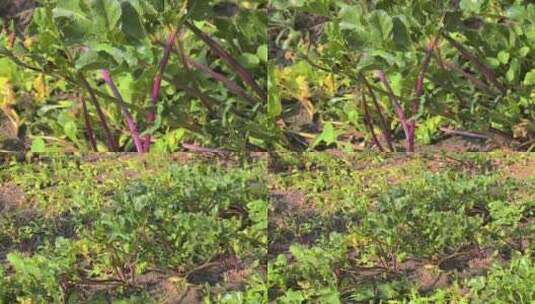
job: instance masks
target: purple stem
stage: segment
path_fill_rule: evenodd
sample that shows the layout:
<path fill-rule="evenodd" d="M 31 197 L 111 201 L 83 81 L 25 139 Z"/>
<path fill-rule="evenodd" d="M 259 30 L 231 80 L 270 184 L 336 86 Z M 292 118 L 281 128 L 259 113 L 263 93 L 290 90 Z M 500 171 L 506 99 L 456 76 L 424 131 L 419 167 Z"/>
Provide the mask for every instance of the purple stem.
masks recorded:
<path fill-rule="evenodd" d="M 239 86 L 234 82 L 223 75 L 214 71 L 210 68 L 190 58 L 185 55 L 185 60 L 199 70 L 210 75 L 214 79 L 220 82 L 228 89 L 233 93 L 247 100 L 253 104 L 258 103 L 258 100 L 249 95 Z"/>
<path fill-rule="evenodd" d="M 415 88 L 415 98 L 413 99 L 412 108 L 413 114 L 416 114 L 418 112 L 419 100 L 422 95 L 423 95 L 424 91 L 424 86 L 423 84 L 426 71 L 427 72 L 431 58 L 432 53 L 439 39 L 439 35 L 435 39 L 429 42 L 426 49 L 426 53 L 423 61 L 422 68 L 420 72 L 417 77 Z"/>
<path fill-rule="evenodd" d="M 259 87 L 251 73 L 244 68 L 233 56 L 223 49 L 223 47 L 207 34 L 202 31 L 193 24 L 185 21 L 186 26 L 191 30 L 208 45 L 211 49 L 216 54 L 235 71 L 242 80 L 244 82 L 250 86 L 262 100 L 267 100 L 267 95 L 265 91 Z"/>
<path fill-rule="evenodd" d="M 385 151 L 378 139 L 373 128 L 373 125 L 371 117 L 368 108 L 367 102 L 365 96 L 364 92 L 362 95 L 362 106 L 364 110 L 364 121 L 372 137 L 373 143 L 377 146 L 381 153 Z"/>
<path fill-rule="evenodd" d="M 473 54 L 462 44 L 458 42 L 447 34 L 443 32 L 443 35 L 453 47 L 454 47 L 466 58 L 473 63 L 475 67 L 484 77 L 504 94 L 506 93 L 506 89 L 499 81 L 496 75 L 493 70 L 486 66 L 483 62 L 479 57 Z"/>
<path fill-rule="evenodd" d="M 88 112 L 87 106 L 85 100 L 83 96 L 80 96 L 81 103 L 82 103 L 84 118 L 85 119 L 86 133 L 88 140 L 92 148 L 95 152 L 98 152 L 93 130 Z"/>
<path fill-rule="evenodd" d="M 177 31 L 176 29 L 173 29 L 169 35 L 167 41 L 164 51 L 164 54 L 160 62 L 159 69 L 155 77 L 154 77 L 151 94 L 152 109 L 148 116 L 148 120 L 151 124 L 155 121 L 156 117 L 157 104 L 160 96 L 161 88 L 161 79 L 167 65 L 169 61 L 170 53 L 175 42 Z M 143 151 L 148 152 L 150 148 L 151 139 L 151 135 L 146 135 L 143 146 Z"/>
<path fill-rule="evenodd" d="M 118 146 L 111 132 L 107 123 L 106 118 L 99 104 L 94 91 L 93 90 L 87 80 L 81 72 L 79 75 L 82 84 L 88 92 L 92 103 L 99 117 L 103 129 L 107 139 L 109 151 L 114 152 L 118 151 Z"/>
<path fill-rule="evenodd" d="M 389 128 L 389 124 L 388 124 L 384 115 L 381 107 L 374 92 L 372 87 L 365 77 L 362 73 L 359 73 L 359 76 L 362 80 L 367 88 L 372 100 L 380 119 L 382 129 L 383 133 L 383 137 L 387 144 L 390 150 L 390 152 L 395 152 L 395 150 L 392 143 L 391 136 Z"/>
<path fill-rule="evenodd" d="M 378 70 L 377 75 L 385 87 L 387 91 L 392 104 L 397 115 L 399 119 L 405 134 L 406 138 L 406 146 L 407 152 L 414 152 L 414 136 L 415 128 L 407 119 L 403 110 L 401 106 L 394 96 L 395 96 L 386 76 L 383 70 Z"/>
<path fill-rule="evenodd" d="M 111 90 L 113 94 L 117 99 L 122 112 L 132 136 L 137 152 L 143 152 L 143 146 L 140 137 L 140 135 L 137 129 L 135 122 L 126 105 L 121 95 L 113 81 L 110 75 L 108 70 L 102 68 L 101 73 L 102 77 Z"/>

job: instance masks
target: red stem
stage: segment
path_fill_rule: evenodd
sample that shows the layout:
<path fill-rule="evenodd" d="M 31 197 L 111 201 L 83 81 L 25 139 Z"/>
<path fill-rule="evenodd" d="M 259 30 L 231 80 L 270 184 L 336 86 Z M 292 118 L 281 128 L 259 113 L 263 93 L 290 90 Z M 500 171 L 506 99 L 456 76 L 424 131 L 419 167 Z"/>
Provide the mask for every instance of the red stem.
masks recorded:
<path fill-rule="evenodd" d="M 364 92 L 362 95 L 362 105 L 364 112 L 364 122 L 368 129 L 372 137 L 372 139 L 375 145 L 379 148 L 380 152 L 384 152 L 385 151 L 378 139 L 373 128 L 373 124 L 371 118 L 368 108 L 367 102 L 365 96 Z"/>
<path fill-rule="evenodd" d="M 140 136 L 139 132 L 137 129 L 135 122 L 126 105 L 121 95 L 113 81 L 110 75 L 108 70 L 102 68 L 101 73 L 104 80 L 111 90 L 113 94 L 117 99 L 122 112 L 132 136 L 137 152 L 143 152 L 143 145 Z"/>
<path fill-rule="evenodd" d="M 407 152 L 414 152 L 414 133 L 415 129 L 413 125 L 408 121 L 403 110 L 401 106 L 394 96 L 393 91 L 383 70 L 378 70 L 377 75 L 385 87 L 388 93 L 389 98 L 399 119 L 405 134 L 406 138 L 406 146 Z"/>
<path fill-rule="evenodd" d="M 83 96 L 80 96 L 81 103 L 82 103 L 84 118 L 85 119 L 86 133 L 88 140 L 94 152 L 98 152 L 93 130 L 88 112 L 87 107 L 85 100 Z"/>
<path fill-rule="evenodd" d="M 164 50 L 164 54 L 160 62 L 159 69 L 157 73 L 154 78 L 152 88 L 151 96 L 152 108 L 149 114 L 148 119 L 150 123 L 154 122 L 156 118 L 157 104 L 160 96 L 161 88 L 161 79 L 167 65 L 169 61 L 170 53 L 175 42 L 177 31 L 174 27 L 168 37 L 166 45 Z M 150 149 L 151 139 L 151 135 L 146 135 L 144 140 L 143 149 L 144 152 L 148 152 Z"/>
<path fill-rule="evenodd" d="M 497 88 L 498 88 L 503 95 L 507 92 L 506 88 L 499 82 L 497 77 L 493 70 L 486 66 L 477 56 L 473 54 L 462 44 L 458 42 L 447 34 L 448 33 L 443 33 L 443 35 L 453 47 L 454 47 L 466 58 L 473 63 L 476 69 L 491 83 Z"/>
<path fill-rule="evenodd" d="M 439 40 L 438 34 L 433 40 L 428 43 L 425 56 L 423 61 L 422 68 L 417 78 L 415 89 L 415 97 L 412 103 L 412 108 L 414 116 L 418 112 L 419 102 L 420 97 L 424 94 L 424 88 L 423 84 L 426 71 L 427 72 L 433 51 Z"/>
<path fill-rule="evenodd" d="M 106 118 L 100 106 L 96 97 L 95 93 L 89 84 L 86 78 L 80 72 L 79 77 L 82 84 L 88 92 L 92 103 L 101 122 L 102 127 L 106 135 L 109 151 L 113 152 L 118 151 L 118 146 L 108 126 Z"/>
<path fill-rule="evenodd" d="M 383 137 L 387 144 L 390 150 L 390 152 L 395 152 L 395 150 L 392 143 L 391 136 L 389 128 L 389 124 L 388 124 L 384 115 L 381 107 L 374 92 L 372 87 L 366 79 L 364 75 L 361 73 L 359 73 L 359 76 L 362 80 L 367 88 L 373 102 L 375 108 L 379 116 L 383 133 Z"/>
<path fill-rule="evenodd" d="M 220 46 L 215 40 L 191 23 L 186 21 L 185 23 L 187 27 L 191 30 L 209 46 L 214 53 L 215 53 L 225 62 L 232 68 L 233 68 L 240 78 L 253 89 L 262 100 L 267 100 L 267 95 L 265 91 L 259 87 L 251 73 L 250 73 L 233 57 Z"/>
<path fill-rule="evenodd" d="M 184 55 L 187 62 L 192 65 L 197 69 L 203 72 L 208 74 L 217 81 L 221 82 L 223 85 L 233 93 L 247 100 L 253 104 L 258 103 L 258 100 L 249 95 L 237 84 L 223 75 L 214 71 L 210 68 Z"/>

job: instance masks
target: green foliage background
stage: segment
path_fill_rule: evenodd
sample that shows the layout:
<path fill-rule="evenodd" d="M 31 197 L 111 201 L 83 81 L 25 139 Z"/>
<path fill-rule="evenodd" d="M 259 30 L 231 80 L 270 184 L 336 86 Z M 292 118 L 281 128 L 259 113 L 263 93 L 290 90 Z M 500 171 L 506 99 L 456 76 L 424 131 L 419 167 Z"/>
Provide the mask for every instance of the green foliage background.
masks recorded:
<path fill-rule="evenodd" d="M 124 303 L 162 303 L 170 299 L 197 299 L 206 303 L 266 303 L 265 274 L 265 263 L 267 236 L 267 188 L 263 175 L 265 164 L 260 160 L 239 166 L 238 163 L 222 165 L 183 156 L 178 160 L 170 156 L 153 156 L 145 159 L 94 155 L 94 159 L 82 161 L 75 157 L 48 157 L 32 164 L 13 163 L 2 167 L 0 171 L 0 229 L 0 303 L 104 303 L 108 300 Z M 17 189 L 19 195 L 9 196 L 10 189 Z"/>
<path fill-rule="evenodd" d="M 95 95 L 109 126 L 112 139 L 118 143 L 116 149 L 122 151 L 134 151 L 130 132 L 126 127 L 119 101 L 101 80 L 99 70 L 108 69 L 142 135 L 153 135 L 153 151 L 166 152 L 179 150 L 182 142 L 195 143 L 210 147 L 222 147 L 232 150 L 244 150 L 250 145 L 266 148 L 276 138 L 266 128 L 269 124 L 264 114 L 262 93 L 266 85 L 265 66 L 267 59 L 267 50 L 265 1 L 241 1 L 234 4 L 221 1 L 185 1 L 56 0 L 39 2 L 25 36 L 15 40 L 15 44 L 10 49 L 7 31 L 0 36 L 0 79 L 3 91 L 1 100 L 4 119 L 11 132 L 3 133 L 4 150 L 30 150 L 34 152 L 75 151 L 90 151 L 80 96 L 85 98 L 99 151 L 112 151 L 89 89 Z M 173 30 L 178 31 L 180 36 L 173 49 L 185 55 L 171 52 L 170 60 L 165 70 L 154 124 L 146 120 L 151 107 L 151 95 L 153 81 L 163 57 L 165 41 Z M 205 32 L 236 64 L 231 65 L 198 35 Z M 258 87 L 254 90 L 239 78 L 238 64 Z M 213 72 L 223 77 L 237 88 L 230 91 L 220 79 L 214 79 Z M 193 60 L 204 69 L 190 63 L 185 65 L 183 60 Z"/>
<path fill-rule="evenodd" d="M 420 144 L 433 144 L 443 136 L 442 128 L 469 131 L 485 136 L 498 145 L 521 149 L 533 148 L 535 112 L 534 80 L 535 38 L 535 5 L 528 1 L 472 0 L 450 1 L 371 1 L 319 0 L 285 1 L 272 0 L 269 30 L 270 50 L 271 54 L 269 67 L 270 87 L 268 114 L 286 121 L 287 137 L 292 138 L 297 135 L 299 139 L 292 148 L 315 148 L 319 140 L 327 145 L 353 150 L 363 149 L 362 145 L 348 142 L 346 134 L 355 131 L 366 134 L 364 147 L 378 147 L 373 132 L 386 151 L 392 150 L 383 138 L 389 133 L 394 143 L 407 137 L 402 128 L 402 120 L 391 103 L 399 102 L 407 120 L 416 124 L 416 141 Z M 377 71 L 384 71 L 390 87 L 386 87 L 377 77 Z M 419 77 L 423 77 L 423 91 L 419 93 L 417 89 Z M 429 46 L 437 38 L 437 42 L 432 52 L 428 52 Z M 430 62 L 428 66 L 424 63 L 428 54 Z"/>

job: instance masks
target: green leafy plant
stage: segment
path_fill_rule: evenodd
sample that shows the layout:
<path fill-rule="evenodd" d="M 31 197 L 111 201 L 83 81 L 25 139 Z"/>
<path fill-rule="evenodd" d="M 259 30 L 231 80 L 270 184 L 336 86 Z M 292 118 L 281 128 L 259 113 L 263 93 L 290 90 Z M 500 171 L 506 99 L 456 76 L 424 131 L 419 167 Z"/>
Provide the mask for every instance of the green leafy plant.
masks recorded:
<path fill-rule="evenodd" d="M 414 151 L 417 143 L 430 144 L 446 136 L 455 135 L 492 141 L 497 145 L 526 149 L 532 149 L 534 109 L 532 84 L 534 47 L 533 24 L 534 5 L 523 1 L 501 1 L 497 0 L 432 2 L 418 0 L 393 3 L 386 1 L 365 2 L 361 1 L 316 0 L 292 2 L 272 0 L 271 5 L 273 12 L 270 22 L 270 41 L 274 48 L 270 62 L 271 88 L 269 104 L 275 117 L 286 122 L 285 132 L 289 138 L 300 138 L 288 149 L 296 149 L 301 145 L 314 149 L 314 141 L 324 138 L 318 126 L 326 130 L 336 123 L 338 135 L 351 133 L 353 129 L 366 134 L 367 146 L 382 151 Z M 290 110 L 297 105 L 308 110 L 310 117 L 316 117 L 315 121 L 301 126 L 295 122 Z M 341 137 L 337 146 L 352 150 L 364 148 Z M 398 147 L 403 138 L 404 148 Z"/>
<path fill-rule="evenodd" d="M 473 291 L 475 303 L 498 303 L 509 302 L 528 303 L 532 302 L 535 297 L 532 286 L 529 282 L 535 279 L 535 272 L 532 259 L 528 256 L 515 256 L 508 266 L 503 266 L 497 265 L 492 269 L 487 277 L 483 278 L 478 278 L 471 280 L 470 285 Z"/>
<path fill-rule="evenodd" d="M 265 96 L 262 63 L 266 61 L 266 41 L 263 31 L 254 30 L 262 27 L 266 19 L 263 13 L 264 3 L 246 1 L 229 17 L 216 9 L 226 3 L 219 1 L 125 1 L 117 0 L 95 1 L 78 0 L 74 1 L 45 1 L 33 11 L 33 17 L 25 41 L 18 41 L 12 48 L 4 47 L 6 36 L 2 36 L 0 54 L 22 69 L 33 71 L 41 79 L 38 88 L 44 93 L 42 98 L 46 105 L 38 106 L 38 110 L 55 107 L 54 94 L 67 94 L 63 107 L 70 113 L 59 123 L 62 128 L 53 134 L 62 134 L 69 142 L 76 142 L 76 149 L 148 152 L 152 146 L 162 151 L 179 149 L 182 141 L 201 141 L 205 144 L 240 149 L 250 145 L 264 149 L 278 140 L 275 135 L 262 131 L 268 122 L 263 118 L 262 109 Z M 46 122 L 43 126 L 35 123 L 35 118 L 29 116 L 29 134 L 36 139 L 30 147 L 33 152 L 50 151 L 50 127 L 57 120 L 48 113 L 41 113 Z M 9 106 L 15 113 L 23 109 L 22 105 L 15 103 Z M 172 135 L 179 129 L 182 136 Z M 55 87 L 54 82 L 61 82 L 61 87 Z M 20 87 L 14 93 L 24 91 Z M 123 119 L 127 130 L 123 130 Z M 22 127 L 19 121 L 15 127 Z"/>
<path fill-rule="evenodd" d="M 534 195 L 532 174 L 524 175 L 517 168 L 533 166 L 529 155 L 514 153 L 459 153 L 406 155 L 402 154 L 332 153 L 311 152 L 302 154 L 282 154 L 271 160 L 273 187 L 269 218 L 268 293 L 270 301 L 277 303 L 457 303 L 510 302 L 529 302 L 531 278 L 529 261 L 532 254 L 533 217 L 532 206 Z"/>
<path fill-rule="evenodd" d="M 210 161 L 178 161 L 171 156 L 149 155 L 143 158 L 122 157 L 117 155 L 95 155 L 96 159 L 85 163 L 76 157 L 44 157 L 36 163 L 12 163 L 0 172 L 0 186 L 12 185 L 23 192 L 19 207 L 3 209 L 0 219 L 0 242 L 3 248 L 0 266 L 0 303 L 29 302 L 33 303 L 98 302 L 106 298 L 131 303 L 159 303 L 168 298 L 179 299 L 183 298 L 230 303 L 267 303 L 265 275 L 267 232 L 267 190 L 262 163 L 243 163 L 239 166 L 228 160 L 225 165 L 215 165 Z M 14 199 L 6 202 L 15 206 L 18 202 Z"/>

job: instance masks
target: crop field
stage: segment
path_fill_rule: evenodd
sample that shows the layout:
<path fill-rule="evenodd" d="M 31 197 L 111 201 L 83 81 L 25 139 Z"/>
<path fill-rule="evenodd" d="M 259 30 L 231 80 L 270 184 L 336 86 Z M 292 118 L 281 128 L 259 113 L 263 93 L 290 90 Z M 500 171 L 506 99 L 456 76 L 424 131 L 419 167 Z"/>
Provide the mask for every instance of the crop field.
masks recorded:
<path fill-rule="evenodd" d="M 132 0 L 0 0 L 0 151 L 16 151 L 20 153 L 125 152 L 171 152 L 221 149 L 236 152 L 294 152 L 327 150 L 391 152 L 440 150 L 485 152 L 494 150 L 535 151 L 535 4 L 525 0 L 407 0 L 401 1 L 377 0 Z"/>
<path fill-rule="evenodd" d="M 268 290 L 270 302 L 278 303 L 533 303 L 535 296 L 535 157 L 528 154 L 456 154 L 407 156 L 402 154 L 378 155 L 348 154 L 347 155 L 317 154 L 301 155 L 290 154 L 271 161 L 272 180 L 270 187 Z"/>
<path fill-rule="evenodd" d="M 328 153 L 231 155 L 195 154 L 182 153 L 169 155 L 99 154 L 4 161 L 0 173 L 0 303 L 231 303 L 512 303 L 531 304 L 535 297 L 535 156 L 501 151 L 489 153 L 393 154 Z"/>
<path fill-rule="evenodd" d="M 267 211 L 267 187 L 264 182 L 265 162 L 260 160 L 242 166 L 230 161 L 216 162 L 186 155 L 144 158 L 113 155 L 82 158 L 46 158 L 26 164 L 14 163 L 2 165 L 0 178 L 0 303 L 245 303 L 262 303 L 266 297 Z"/>
<path fill-rule="evenodd" d="M 41 153 L 60 152 L 164 152 L 195 149 L 199 147 L 218 147 L 236 151 L 248 148 L 266 149 L 276 136 L 269 131 L 270 124 L 261 108 L 266 98 L 267 26 L 266 0 L 232 2 L 215 0 L 192 1 L 182 0 L 0 0 L 0 146 L 0 150 Z"/>
<path fill-rule="evenodd" d="M 529 0 L 0 0 L 0 304 L 144 304 L 384 304 L 535 304 L 535 153 L 535 99 L 535 2 Z"/>
<path fill-rule="evenodd" d="M 531 1 L 487 0 L 456 0 L 448 1 L 410 0 L 399 1 L 379 0 L 366 1 L 354 0 L 307 0 L 297 1 L 271 0 L 268 30 L 269 50 L 268 76 L 270 80 L 267 114 L 277 117 L 292 150 L 318 150 L 334 148 L 350 151 L 367 150 L 391 152 L 437 150 L 470 151 L 486 151 L 504 148 L 525 151 L 534 149 L 535 129 L 535 4 Z"/>

